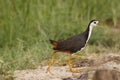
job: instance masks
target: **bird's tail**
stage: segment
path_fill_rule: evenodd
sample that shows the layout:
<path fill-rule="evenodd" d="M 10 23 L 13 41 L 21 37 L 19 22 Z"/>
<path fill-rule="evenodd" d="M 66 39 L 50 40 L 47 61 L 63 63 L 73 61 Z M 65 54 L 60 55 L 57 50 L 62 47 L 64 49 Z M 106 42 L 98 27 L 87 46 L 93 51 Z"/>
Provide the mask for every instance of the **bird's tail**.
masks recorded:
<path fill-rule="evenodd" d="M 54 47 L 55 49 L 57 47 L 58 43 L 58 42 L 53 40 L 49 40 L 50 42 Z"/>

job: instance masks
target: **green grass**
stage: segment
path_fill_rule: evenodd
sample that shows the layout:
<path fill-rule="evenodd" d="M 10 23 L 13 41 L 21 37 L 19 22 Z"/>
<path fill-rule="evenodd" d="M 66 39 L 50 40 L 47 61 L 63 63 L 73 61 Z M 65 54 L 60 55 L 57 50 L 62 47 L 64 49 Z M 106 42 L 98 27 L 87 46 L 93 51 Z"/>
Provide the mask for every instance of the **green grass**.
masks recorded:
<path fill-rule="evenodd" d="M 0 0 L 0 77 L 4 74 L 11 75 L 14 70 L 19 69 L 23 69 L 34 68 L 39 65 L 41 61 L 49 59 L 52 51 L 52 47 L 49 43 L 48 40 L 50 39 L 61 40 L 73 35 L 80 33 L 85 30 L 89 21 L 93 19 L 95 19 L 99 20 L 101 24 L 107 19 L 111 18 L 114 24 L 116 24 L 117 20 L 117 19 L 120 15 L 119 13 L 120 11 L 120 4 L 119 6 L 120 1 L 118 0 L 107 0 L 109 1 L 103 0 L 98 1 L 96 0 L 10 0 Z M 87 50 L 93 52 L 102 51 L 99 49 L 107 49 L 106 51 L 110 50 L 111 52 L 115 52 L 119 51 L 120 47 L 118 43 L 120 43 L 120 37 L 116 37 L 120 33 L 115 33 L 115 34 L 111 31 L 110 27 L 104 26 L 106 25 L 100 25 L 94 29 L 92 36 L 88 44 L 88 46 L 90 46 L 95 49 L 92 50 L 90 49 Z"/>

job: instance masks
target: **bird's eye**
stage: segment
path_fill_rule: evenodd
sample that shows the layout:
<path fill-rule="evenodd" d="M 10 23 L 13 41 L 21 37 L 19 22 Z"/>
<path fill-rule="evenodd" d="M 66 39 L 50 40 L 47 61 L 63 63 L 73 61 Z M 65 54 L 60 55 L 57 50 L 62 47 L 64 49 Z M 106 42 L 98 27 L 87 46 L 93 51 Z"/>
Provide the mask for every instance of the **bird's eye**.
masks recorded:
<path fill-rule="evenodd" d="M 96 24 L 96 22 L 93 23 Z"/>

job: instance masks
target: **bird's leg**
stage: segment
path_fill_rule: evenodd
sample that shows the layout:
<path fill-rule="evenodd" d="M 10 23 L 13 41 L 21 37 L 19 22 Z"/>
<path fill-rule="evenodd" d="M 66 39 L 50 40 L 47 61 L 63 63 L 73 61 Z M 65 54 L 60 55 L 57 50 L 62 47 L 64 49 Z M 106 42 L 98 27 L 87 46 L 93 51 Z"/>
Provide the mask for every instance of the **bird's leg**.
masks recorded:
<path fill-rule="evenodd" d="M 67 60 L 67 63 L 69 67 L 69 70 L 67 70 L 74 73 L 78 73 L 82 71 L 78 70 L 74 70 L 72 67 L 70 59 L 71 59 L 72 55 L 71 53 Z"/>
<path fill-rule="evenodd" d="M 50 70 L 52 65 L 54 64 L 54 57 L 56 52 L 55 50 L 52 54 L 52 58 L 50 62 L 49 61 L 49 65 L 47 69 L 46 74 L 48 72 L 52 74 Z"/>

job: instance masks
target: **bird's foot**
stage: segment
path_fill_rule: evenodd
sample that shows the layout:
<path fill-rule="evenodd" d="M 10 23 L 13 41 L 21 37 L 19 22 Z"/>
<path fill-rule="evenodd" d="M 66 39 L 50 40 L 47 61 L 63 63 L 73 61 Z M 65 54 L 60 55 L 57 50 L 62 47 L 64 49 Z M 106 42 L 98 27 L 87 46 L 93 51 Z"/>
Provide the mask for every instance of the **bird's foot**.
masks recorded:
<path fill-rule="evenodd" d="M 73 69 L 69 69 L 71 70 L 67 70 L 67 72 L 79 73 L 83 71 L 84 70 Z"/>
<path fill-rule="evenodd" d="M 51 75 L 55 75 L 50 71 L 50 67 L 48 67 L 46 73 L 48 73 L 48 71 Z"/>

